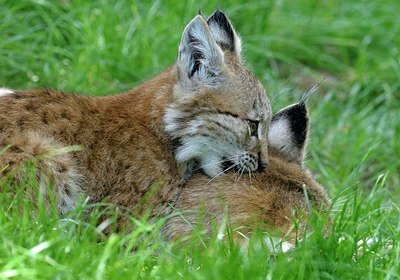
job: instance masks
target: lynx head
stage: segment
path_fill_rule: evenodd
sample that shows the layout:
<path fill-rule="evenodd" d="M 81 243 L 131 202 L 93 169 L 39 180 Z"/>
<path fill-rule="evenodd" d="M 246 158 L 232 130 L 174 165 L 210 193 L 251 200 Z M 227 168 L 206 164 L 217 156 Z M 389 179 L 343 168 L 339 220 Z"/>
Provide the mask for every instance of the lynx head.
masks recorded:
<path fill-rule="evenodd" d="M 255 171 L 266 166 L 268 158 L 267 139 L 269 125 L 271 118 L 270 104 L 263 87 L 253 74 L 242 64 L 240 40 L 227 17 L 218 9 L 206 20 L 200 15 L 196 16 L 187 26 L 183 32 L 179 50 L 179 56 L 176 66 L 178 81 L 174 87 L 174 100 L 166 110 L 164 118 L 166 131 L 175 142 L 175 155 L 178 163 L 187 166 L 190 171 L 196 164 L 210 177 L 216 176 L 226 169 L 235 168 L 241 172 L 250 172 Z"/>
<path fill-rule="evenodd" d="M 267 168 L 263 171 L 238 177 L 235 173 L 229 172 L 212 180 L 201 174 L 195 173 L 182 190 L 174 208 L 184 214 L 185 219 L 181 218 L 182 213 L 170 219 L 164 229 L 166 236 L 171 239 L 188 235 L 200 223 L 210 233 L 217 223 L 219 230 L 224 223 L 228 222 L 231 227 L 240 229 L 239 240 L 256 229 L 261 229 L 265 232 L 292 242 L 296 237 L 296 231 L 292 231 L 293 227 L 293 217 L 302 217 L 299 221 L 300 229 L 305 229 L 307 218 L 301 214 L 308 215 L 311 208 L 323 213 L 329 211 L 330 201 L 329 196 L 322 186 L 315 180 L 309 171 L 303 164 L 309 128 L 308 110 L 303 98 L 300 102 L 282 109 L 275 114 L 271 122 L 268 139 L 269 151 L 269 163 Z M 293 216 L 296 211 L 299 216 Z M 227 213 L 229 218 L 225 219 Z"/>

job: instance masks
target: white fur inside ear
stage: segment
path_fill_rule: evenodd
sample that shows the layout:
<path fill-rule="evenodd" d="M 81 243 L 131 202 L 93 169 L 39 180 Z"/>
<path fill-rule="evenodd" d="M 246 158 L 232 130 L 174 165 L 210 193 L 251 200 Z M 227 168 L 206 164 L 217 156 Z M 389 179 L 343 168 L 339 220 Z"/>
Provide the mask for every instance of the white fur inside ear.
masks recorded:
<path fill-rule="evenodd" d="M 291 130 L 290 125 L 287 119 L 286 118 L 283 118 L 276 120 L 271 123 L 270 129 L 268 137 L 269 145 L 274 147 L 277 149 L 281 150 L 287 148 L 292 145 L 291 136 Z"/>
<path fill-rule="evenodd" d="M 0 97 L 1 97 L 15 93 L 11 90 L 6 88 L 0 88 Z"/>

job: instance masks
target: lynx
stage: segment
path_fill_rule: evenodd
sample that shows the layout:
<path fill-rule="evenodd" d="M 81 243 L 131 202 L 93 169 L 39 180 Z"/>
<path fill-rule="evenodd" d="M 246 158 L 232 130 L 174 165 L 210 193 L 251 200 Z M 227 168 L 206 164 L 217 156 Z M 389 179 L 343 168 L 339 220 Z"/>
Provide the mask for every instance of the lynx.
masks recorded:
<path fill-rule="evenodd" d="M 22 167 L 28 162 L 34 162 L 37 167 L 36 178 L 42 188 L 54 195 L 58 203 L 60 214 L 73 209 L 80 193 L 90 197 L 91 202 L 97 202 L 107 197 L 111 203 L 131 208 L 155 185 L 160 184 L 150 202 L 157 202 L 161 212 L 190 177 L 193 170 L 201 169 L 208 177 L 215 177 L 227 168 L 248 172 L 253 172 L 264 168 L 268 163 L 267 137 L 271 114 L 270 105 L 263 86 L 243 64 L 241 56 L 241 42 L 228 18 L 218 9 L 206 20 L 199 14 L 183 30 L 177 62 L 163 73 L 123 94 L 95 98 L 47 90 L 20 90 L 0 89 L 0 172 L 2 177 L 13 177 L 16 183 L 21 182 L 25 175 Z"/>
<path fill-rule="evenodd" d="M 269 163 L 267 168 L 263 171 L 241 176 L 231 172 L 212 180 L 201 174 L 197 173 L 190 179 L 176 200 L 173 210 L 184 214 L 185 220 L 178 214 L 167 222 L 164 229 L 164 233 L 168 239 L 188 236 L 201 220 L 202 227 L 210 232 L 213 228 L 214 222 L 219 228 L 226 217 L 226 209 L 229 219 L 229 224 L 232 228 L 239 227 L 242 234 L 248 236 L 252 230 L 260 228 L 266 232 L 278 234 L 277 239 L 283 238 L 293 224 L 293 212 L 307 214 L 300 221 L 303 228 L 306 222 L 306 217 L 310 210 L 310 205 L 316 210 L 326 212 L 330 205 L 330 200 L 324 189 L 313 178 L 303 163 L 309 127 L 308 111 L 303 99 L 299 102 L 277 112 L 272 119 L 268 138 L 269 152 Z M 292 231 L 286 239 L 283 250 L 291 248 L 296 237 L 296 232 Z M 200 212 L 203 216 L 203 220 L 199 219 Z"/>

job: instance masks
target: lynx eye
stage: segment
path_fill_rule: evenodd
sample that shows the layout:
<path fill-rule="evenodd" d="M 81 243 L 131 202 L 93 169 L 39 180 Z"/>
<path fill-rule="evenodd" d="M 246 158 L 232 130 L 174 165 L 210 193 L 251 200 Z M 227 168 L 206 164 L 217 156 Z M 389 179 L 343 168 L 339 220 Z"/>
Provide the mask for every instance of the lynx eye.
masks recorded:
<path fill-rule="evenodd" d="M 249 120 L 247 120 L 249 128 L 249 132 L 251 136 L 257 136 L 258 127 L 259 123 L 259 121 Z"/>

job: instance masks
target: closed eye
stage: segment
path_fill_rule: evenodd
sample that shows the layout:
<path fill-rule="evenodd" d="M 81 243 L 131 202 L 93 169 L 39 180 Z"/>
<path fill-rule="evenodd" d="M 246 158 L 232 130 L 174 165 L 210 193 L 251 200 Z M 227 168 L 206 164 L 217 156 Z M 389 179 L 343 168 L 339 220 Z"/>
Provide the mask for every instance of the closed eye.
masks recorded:
<path fill-rule="evenodd" d="M 247 120 L 249 131 L 250 136 L 254 136 L 257 137 L 258 135 L 258 131 L 259 121 L 257 120 L 253 120 L 247 119 Z M 227 115 L 235 118 L 239 118 L 239 116 L 233 113 L 228 112 L 224 111 L 218 111 L 219 114 Z"/>
<path fill-rule="evenodd" d="M 252 136 L 256 136 L 256 137 L 258 136 L 257 132 L 258 132 L 259 121 L 251 120 L 247 120 L 249 128 L 249 134 Z"/>

